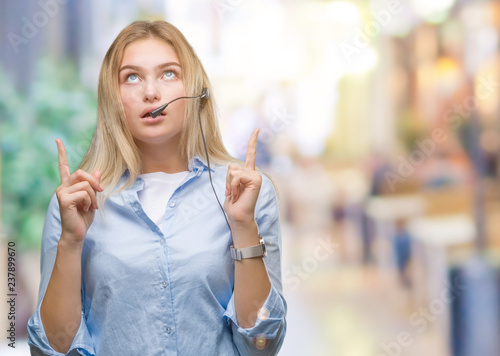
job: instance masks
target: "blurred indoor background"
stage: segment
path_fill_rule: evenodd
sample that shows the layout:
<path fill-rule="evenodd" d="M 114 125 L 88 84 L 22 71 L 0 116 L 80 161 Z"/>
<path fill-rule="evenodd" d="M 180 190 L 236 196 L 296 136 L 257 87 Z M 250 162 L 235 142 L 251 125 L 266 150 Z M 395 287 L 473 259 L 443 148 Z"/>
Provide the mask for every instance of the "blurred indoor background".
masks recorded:
<path fill-rule="evenodd" d="M 288 331 L 280 355 L 391 356 L 500 356 L 500 215 L 499 185 L 500 141 L 500 1 L 445 0 L 212 0 L 126 0 L 0 0 L 0 168 L 1 174 L 0 291 L 0 336 L 8 329 L 7 278 L 8 243 L 16 245 L 16 349 L 8 348 L 7 335 L 0 338 L 0 355 L 28 355 L 25 326 L 35 307 L 38 291 L 41 235 L 48 202 L 59 183 L 55 137 L 65 142 L 72 171 L 76 169 L 88 147 L 96 123 L 97 81 L 103 56 L 118 32 L 134 19 L 165 19 L 182 30 L 202 61 L 211 80 L 220 113 L 220 123 L 226 145 L 235 157 L 244 158 L 245 146 L 252 129 L 261 127 L 257 164 L 271 174 L 280 193 L 283 253 L 283 286 L 288 305 Z"/>

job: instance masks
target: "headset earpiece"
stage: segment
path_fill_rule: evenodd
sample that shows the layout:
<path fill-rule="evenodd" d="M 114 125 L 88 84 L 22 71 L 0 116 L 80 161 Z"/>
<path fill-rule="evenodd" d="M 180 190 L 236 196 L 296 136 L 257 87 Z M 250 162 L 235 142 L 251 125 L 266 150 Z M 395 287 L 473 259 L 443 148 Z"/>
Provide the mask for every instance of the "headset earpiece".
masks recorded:
<path fill-rule="evenodd" d="M 201 98 L 203 98 L 207 100 L 209 99 L 209 92 L 208 87 L 207 89 L 206 87 L 202 89 L 202 93 Z"/>

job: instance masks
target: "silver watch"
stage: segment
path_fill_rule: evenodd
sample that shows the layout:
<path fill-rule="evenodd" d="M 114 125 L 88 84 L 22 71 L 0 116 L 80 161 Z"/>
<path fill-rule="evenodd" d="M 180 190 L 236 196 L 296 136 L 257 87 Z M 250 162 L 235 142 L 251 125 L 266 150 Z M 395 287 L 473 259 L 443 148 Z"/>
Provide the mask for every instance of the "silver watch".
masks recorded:
<path fill-rule="evenodd" d="M 231 257 L 235 260 L 240 260 L 250 258 L 259 257 L 263 257 L 267 255 L 266 246 L 265 248 L 265 243 L 261 235 L 259 233 L 259 244 L 254 246 L 248 247 L 246 248 L 236 249 L 232 246 L 230 247 Z"/>

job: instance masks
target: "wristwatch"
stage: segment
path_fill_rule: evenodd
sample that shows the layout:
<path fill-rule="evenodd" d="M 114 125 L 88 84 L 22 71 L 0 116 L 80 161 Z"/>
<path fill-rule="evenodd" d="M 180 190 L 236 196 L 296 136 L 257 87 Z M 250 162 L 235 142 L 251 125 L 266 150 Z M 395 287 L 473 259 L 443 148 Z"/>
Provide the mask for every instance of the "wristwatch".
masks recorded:
<path fill-rule="evenodd" d="M 254 246 L 248 247 L 246 248 L 236 249 L 232 246 L 230 247 L 231 257 L 235 260 L 240 260 L 250 258 L 259 257 L 263 257 L 267 255 L 266 246 L 265 248 L 265 243 L 261 235 L 259 233 L 259 244 Z"/>

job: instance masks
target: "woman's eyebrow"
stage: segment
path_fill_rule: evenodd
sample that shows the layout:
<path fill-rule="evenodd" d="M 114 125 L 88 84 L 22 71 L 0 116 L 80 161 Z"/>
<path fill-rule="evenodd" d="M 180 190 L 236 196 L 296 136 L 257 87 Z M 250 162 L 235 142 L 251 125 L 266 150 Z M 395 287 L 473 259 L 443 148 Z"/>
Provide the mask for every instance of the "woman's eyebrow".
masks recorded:
<path fill-rule="evenodd" d="M 139 71 L 143 69 L 141 66 L 131 65 L 124 65 L 124 66 L 120 68 L 119 72 L 126 69 L 130 69 L 134 70 Z M 168 63 L 163 63 L 158 65 L 156 68 L 159 69 L 165 67 L 171 66 L 173 65 L 177 66 L 181 68 L 181 66 L 179 63 L 175 62 L 166 62 Z"/>

